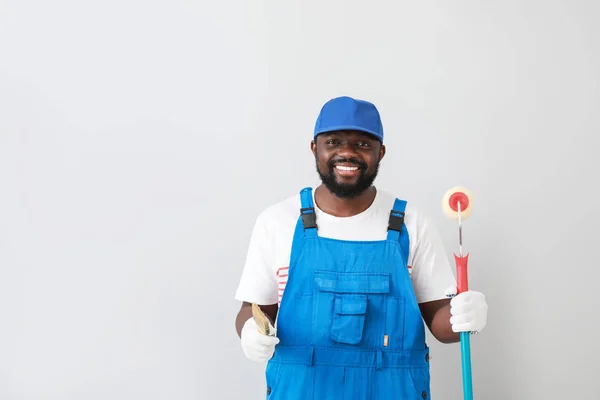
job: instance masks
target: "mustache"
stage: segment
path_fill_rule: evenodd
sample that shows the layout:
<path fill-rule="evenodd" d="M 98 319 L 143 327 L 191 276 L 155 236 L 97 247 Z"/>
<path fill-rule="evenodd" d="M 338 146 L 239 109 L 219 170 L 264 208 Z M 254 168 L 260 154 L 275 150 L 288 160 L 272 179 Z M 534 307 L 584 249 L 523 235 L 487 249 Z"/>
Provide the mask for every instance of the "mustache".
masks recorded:
<path fill-rule="evenodd" d="M 338 158 L 337 159 L 333 159 L 328 163 L 329 169 L 333 169 L 335 165 L 341 163 L 345 163 L 352 164 L 359 167 L 365 171 L 368 167 L 366 163 L 355 158 Z"/>

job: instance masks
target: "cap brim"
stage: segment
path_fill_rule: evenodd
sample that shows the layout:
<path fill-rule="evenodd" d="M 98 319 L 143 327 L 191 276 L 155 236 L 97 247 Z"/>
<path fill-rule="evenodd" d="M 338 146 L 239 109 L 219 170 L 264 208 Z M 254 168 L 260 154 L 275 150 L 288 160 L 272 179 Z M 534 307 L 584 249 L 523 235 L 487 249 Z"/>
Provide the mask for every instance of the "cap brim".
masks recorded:
<path fill-rule="evenodd" d="M 347 130 L 358 131 L 363 132 L 369 134 L 374 137 L 380 141 L 383 141 L 383 138 L 377 133 L 373 131 L 357 126 L 343 125 L 338 126 L 328 127 L 315 131 L 314 135 L 315 137 L 320 134 L 335 131 L 342 131 Z"/>

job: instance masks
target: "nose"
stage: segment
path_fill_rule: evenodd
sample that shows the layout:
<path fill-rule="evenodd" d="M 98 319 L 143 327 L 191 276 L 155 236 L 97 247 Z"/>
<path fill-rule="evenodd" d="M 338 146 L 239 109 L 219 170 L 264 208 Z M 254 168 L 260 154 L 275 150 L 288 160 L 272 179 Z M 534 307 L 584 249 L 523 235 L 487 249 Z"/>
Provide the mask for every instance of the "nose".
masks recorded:
<path fill-rule="evenodd" d="M 348 158 L 356 158 L 357 154 L 356 150 L 352 144 L 347 142 L 345 142 L 339 146 L 337 150 L 337 155 L 341 157 Z"/>

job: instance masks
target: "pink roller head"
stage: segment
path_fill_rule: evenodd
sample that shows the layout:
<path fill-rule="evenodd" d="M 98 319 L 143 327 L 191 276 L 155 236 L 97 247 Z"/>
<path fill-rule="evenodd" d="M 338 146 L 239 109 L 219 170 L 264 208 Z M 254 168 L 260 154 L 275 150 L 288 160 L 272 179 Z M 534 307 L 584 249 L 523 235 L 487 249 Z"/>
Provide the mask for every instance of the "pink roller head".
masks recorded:
<path fill-rule="evenodd" d="M 462 187 L 453 187 L 445 193 L 442 206 L 445 214 L 454 219 L 458 219 L 459 203 L 460 205 L 460 211 L 461 219 L 463 220 L 470 216 L 472 209 L 472 205 L 473 201 L 471 192 L 467 189 Z"/>

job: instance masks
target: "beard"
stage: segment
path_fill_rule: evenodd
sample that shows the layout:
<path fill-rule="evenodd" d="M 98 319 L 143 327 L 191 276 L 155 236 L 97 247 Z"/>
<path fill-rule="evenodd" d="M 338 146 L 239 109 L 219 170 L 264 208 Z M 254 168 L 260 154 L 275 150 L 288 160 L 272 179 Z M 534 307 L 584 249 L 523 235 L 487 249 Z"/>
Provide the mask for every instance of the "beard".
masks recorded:
<path fill-rule="evenodd" d="M 373 172 L 367 174 L 367 164 L 354 158 L 347 158 L 333 159 L 328 162 L 326 173 L 322 172 L 318 164 L 318 157 L 315 155 L 316 169 L 322 182 L 332 194 L 340 198 L 354 198 L 361 194 L 371 186 L 376 179 L 379 169 L 380 162 L 378 161 Z M 336 176 L 334 170 L 335 164 L 343 162 L 352 164 L 359 167 L 360 174 L 355 183 L 340 183 L 336 180 Z"/>

